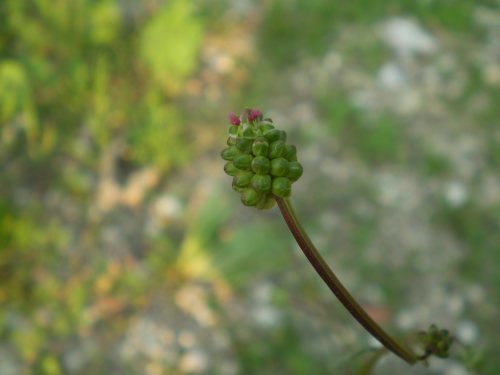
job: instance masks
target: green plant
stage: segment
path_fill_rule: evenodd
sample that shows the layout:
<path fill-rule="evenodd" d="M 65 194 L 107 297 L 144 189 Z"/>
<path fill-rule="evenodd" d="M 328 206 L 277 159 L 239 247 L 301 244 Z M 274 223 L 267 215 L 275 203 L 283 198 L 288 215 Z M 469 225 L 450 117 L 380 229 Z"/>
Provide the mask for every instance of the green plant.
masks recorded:
<path fill-rule="evenodd" d="M 233 178 L 233 189 L 241 194 L 242 203 L 247 206 L 254 206 L 260 209 L 271 208 L 275 205 L 275 197 L 285 198 L 291 195 L 291 185 L 300 178 L 303 170 L 302 166 L 297 160 L 295 146 L 286 144 L 286 133 L 275 128 L 270 119 L 264 119 L 261 112 L 257 110 L 247 110 L 243 116 L 244 122 L 233 113 L 229 114 L 232 125 L 229 129 L 228 147 L 223 150 L 221 154 L 222 158 L 227 161 L 224 167 L 225 172 Z"/>
<path fill-rule="evenodd" d="M 433 323 L 428 331 L 417 333 L 412 341 L 416 350 L 400 342 L 391 336 L 373 320 L 343 285 L 328 265 L 314 245 L 301 224 L 289 198 L 291 194 L 291 185 L 301 177 L 303 169 L 297 158 L 295 146 L 285 144 L 287 137 L 286 133 L 272 125 L 272 120 L 264 117 L 261 111 L 256 109 L 246 109 L 239 117 L 234 113 L 229 114 L 230 127 L 228 133 L 227 147 L 221 153 L 221 157 L 227 162 L 223 170 L 233 178 L 233 189 L 240 194 L 242 203 L 247 206 L 254 206 L 260 209 L 272 208 L 276 202 L 280 211 L 294 238 L 313 267 L 329 288 L 354 318 L 375 338 L 386 348 L 375 354 L 361 372 L 368 374 L 376 362 L 386 351 L 390 351 L 411 365 L 421 361 L 425 362 L 432 355 L 442 358 L 447 358 L 454 339 L 446 329 L 438 329 Z"/>

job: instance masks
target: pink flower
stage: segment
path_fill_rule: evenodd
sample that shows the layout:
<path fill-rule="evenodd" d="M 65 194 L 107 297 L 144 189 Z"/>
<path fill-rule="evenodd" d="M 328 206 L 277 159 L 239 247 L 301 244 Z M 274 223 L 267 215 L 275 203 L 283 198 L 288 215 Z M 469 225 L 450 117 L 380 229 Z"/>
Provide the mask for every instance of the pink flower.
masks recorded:
<path fill-rule="evenodd" d="M 240 119 L 234 112 L 230 112 L 228 116 L 229 121 L 232 125 L 239 126 L 241 123 Z"/>
<path fill-rule="evenodd" d="M 262 116 L 262 112 L 260 110 L 256 109 L 251 109 L 249 112 L 248 116 L 248 120 L 251 122 L 258 118 L 261 118 Z"/>

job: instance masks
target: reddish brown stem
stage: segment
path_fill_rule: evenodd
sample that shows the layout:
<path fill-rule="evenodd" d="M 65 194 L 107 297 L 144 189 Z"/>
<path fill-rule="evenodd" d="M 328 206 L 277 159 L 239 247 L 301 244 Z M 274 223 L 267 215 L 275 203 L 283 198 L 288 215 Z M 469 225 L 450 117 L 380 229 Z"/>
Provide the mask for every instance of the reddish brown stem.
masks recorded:
<path fill-rule="evenodd" d="M 315 247 L 300 223 L 289 200 L 277 197 L 275 197 L 281 212 L 291 232 L 305 255 L 316 271 L 334 294 L 355 319 L 374 337 L 388 349 L 408 363 L 413 364 L 417 362 L 417 358 L 414 353 L 400 344 L 388 334 L 371 318 L 346 289 L 327 264 Z"/>

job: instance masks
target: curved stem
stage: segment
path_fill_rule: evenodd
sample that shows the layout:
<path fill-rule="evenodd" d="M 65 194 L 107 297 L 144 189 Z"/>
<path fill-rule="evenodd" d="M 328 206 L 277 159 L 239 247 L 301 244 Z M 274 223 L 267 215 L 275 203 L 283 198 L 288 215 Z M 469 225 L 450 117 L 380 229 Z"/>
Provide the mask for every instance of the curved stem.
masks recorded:
<path fill-rule="evenodd" d="M 350 313 L 366 330 L 389 350 L 410 364 L 416 363 L 418 359 L 415 354 L 408 349 L 404 347 L 383 330 L 366 312 L 357 302 L 347 290 L 329 267 L 311 241 L 297 217 L 289 200 L 278 197 L 275 197 L 281 212 L 291 232 L 305 255 L 320 276 L 330 289 Z"/>

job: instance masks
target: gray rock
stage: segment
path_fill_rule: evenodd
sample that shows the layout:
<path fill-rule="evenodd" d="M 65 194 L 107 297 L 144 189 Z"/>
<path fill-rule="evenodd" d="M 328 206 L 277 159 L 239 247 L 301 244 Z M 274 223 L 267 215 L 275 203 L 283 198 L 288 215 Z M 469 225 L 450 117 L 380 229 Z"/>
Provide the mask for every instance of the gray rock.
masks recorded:
<path fill-rule="evenodd" d="M 413 20 L 401 17 L 395 17 L 386 21 L 382 27 L 381 37 L 393 50 L 397 54 L 403 56 L 412 56 L 416 54 L 426 54 L 434 52 L 437 46 L 437 42 L 432 36 Z"/>

